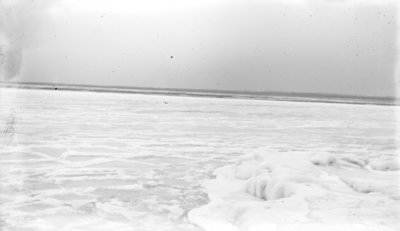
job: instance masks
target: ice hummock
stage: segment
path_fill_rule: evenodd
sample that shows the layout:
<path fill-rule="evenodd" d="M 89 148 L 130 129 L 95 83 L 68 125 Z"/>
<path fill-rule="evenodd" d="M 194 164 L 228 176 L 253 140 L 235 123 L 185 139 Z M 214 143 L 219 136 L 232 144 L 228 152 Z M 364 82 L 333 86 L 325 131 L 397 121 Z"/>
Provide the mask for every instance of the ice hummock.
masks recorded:
<path fill-rule="evenodd" d="M 397 230 L 400 224 L 400 191 L 398 179 L 399 175 L 397 158 L 358 156 L 351 154 L 333 154 L 329 152 L 315 154 L 311 153 L 295 151 L 281 152 L 271 149 L 264 148 L 239 158 L 236 163 L 219 169 L 215 172 L 216 179 L 204 182 L 204 186 L 211 199 L 209 204 L 194 210 L 189 215 L 189 219 L 207 230 L 339 230 Z"/>

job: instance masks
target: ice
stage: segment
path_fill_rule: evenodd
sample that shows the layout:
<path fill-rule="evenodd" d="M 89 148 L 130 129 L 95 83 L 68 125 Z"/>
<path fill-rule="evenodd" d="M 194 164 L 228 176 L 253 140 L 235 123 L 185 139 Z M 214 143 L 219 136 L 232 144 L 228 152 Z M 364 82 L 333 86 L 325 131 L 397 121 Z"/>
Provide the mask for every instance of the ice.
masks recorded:
<path fill-rule="evenodd" d="M 0 226 L 6 230 L 190 230 L 201 230 L 188 221 L 186 215 L 188 211 L 209 201 L 200 186 L 201 180 L 208 178 L 214 169 L 232 161 L 232 157 L 240 155 L 241 144 L 234 141 L 243 135 L 229 135 L 221 122 L 237 126 L 230 121 L 237 111 L 229 105 L 240 101 L 226 101 L 226 105 L 222 107 L 214 99 L 143 95 L 78 92 L 67 92 L 1 88 L 0 93 L 0 139 Z"/>
<path fill-rule="evenodd" d="M 394 158 L 382 157 L 378 158 L 376 158 L 371 160 L 369 164 L 370 165 L 372 169 L 376 170 L 385 171 L 391 171 L 400 170 L 400 165 L 398 160 Z"/>
<path fill-rule="evenodd" d="M 399 176 L 396 127 L 397 107 L 389 106 L 227 99 L 82 92 L 55 91 L 1 88 L 0 93 L 0 226 L 6 230 L 182 230 L 361 230 L 394 230 L 399 224 Z"/>
<path fill-rule="evenodd" d="M 400 205 L 399 197 L 400 193 L 398 180 L 399 172 L 374 172 L 365 167 L 368 161 L 364 157 L 358 158 L 353 155 L 344 155 L 337 158 L 329 153 L 315 154 L 304 152 L 276 152 L 272 149 L 258 150 L 256 155 L 249 155 L 238 159 L 236 163 L 216 171 L 217 179 L 205 182 L 205 187 L 211 199 L 210 204 L 194 210 L 190 214 L 189 218 L 207 230 L 218 230 L 210 227 L 211 220 L 204 220 L 203 217 L 219 217 L 219 220 L 225 220 L 227 230 L 234 224 L 236 230 L 325 230 L 330 226 L 346 230 L 395 230 L 399 227 Z M 223 229 L 226 227 L 219 227 L 222 222 L 218 221 L 215 226 Z M 259 155 L 262 151 L 265 155 Z"/>
<path fill-rule="evenodd" d="M 339 118 L 342 122 L 337 121 L 338 130 L 321 131 L 319 121 L 313 121 L 315 125 L 305 124 L 310 130 L 322 135 L 316 143 L 304 142 L 313 148 L 295 148 L 305 144 L 287 144 L 292 136 L 288 132 L 286 140 L 270 143 L 262 148 L 257 148 L 237 159 L 235 163 L 226 166 L 215 171 L 216 179 L 204 181 L 204 186 L 211 200 L 209 204 L 193 210 L 189 214 L 189 219 L 207 230 L 361 230 L 397 230 L 400 226 L 400 199 L 398 150 L 395 146 L 399 139 L 395 135 L 396 121 L 393 117 L 389 124 L 381 110 L 394 110 L 393 115 L 398 113 L 399 108 L 387 108 L 364 106 L 358 106 L 359 112 L 350 117 Z M 341 130 L 342 124 L 358 123 L 355 130 Z M 334 105 L 347 114 L 350 110 L 344 105 Z M 339 140 L 324 140 L 326 133 L 334 134 L 334 138 Z M 374 135 L 366 131 L 375 130 L 386 130 L 387 134 L 380 132 Z M 376 144 L 376 140 L 382 141 L 385 137 L 388 143 Z M 367 136 L 372 142 L 367 144 Z M 387 125 L 383 128 L 380 123 Z M 292 126 L 304 127 L 295 124 Z M 359 117 L 357 122 L 354 117 Z M 286 143 L 286 147 L 280 143 Z"/>
<path fill-rule="evenodd" d="M 316 165 L 326 166 L 328 165 L 332 165 L 336 163 L 336 158 L 333 154 L 329 154 L 325 153 L 324 154 L 316 155 L 311 158 L 311 162 Z"/>

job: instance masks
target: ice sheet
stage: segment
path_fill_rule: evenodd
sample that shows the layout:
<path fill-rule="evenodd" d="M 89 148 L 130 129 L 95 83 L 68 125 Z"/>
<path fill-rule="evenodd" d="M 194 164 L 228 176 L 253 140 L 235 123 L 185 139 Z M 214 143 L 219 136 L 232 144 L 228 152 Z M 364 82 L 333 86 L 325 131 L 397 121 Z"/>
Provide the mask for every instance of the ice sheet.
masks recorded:
<path fill-rule="evenodd" d="M 276 227 L 269 216 L 290 228 L 293 221 L 308 221 L 304 214 L 308 210 L 309 215 L 324 224 L 342 212 L 343 203 L 353 205 L 359 218 L 352 220 L 354 225 L 367 216 L 356 207 L 381 206 L 373 213 L 369 213 L 372 224 L 383 221 L 387 227 L 393 227 L 398 211 L 394 209 L 397 202 L 396 183 L 397 165 L 390 164 L 396 150 L 395 129 L 395 108 L 384 106 L 335 104 L 161 96 L 83 92 L 51 91 L 20 89 L 0 89 L 0 127 L 1 131 L 0 168 L 0 226 L 7 230 L 199 230 L 196 224 L 208 229 L 222 227 L 234 230 L 255 227 Z M 268 182 L 266 171 L 275 167 L 279 192 L 270 192 L 261 186 Z M 332 189 L 346 195 L 343 201 L 330 197 L 318 198 L 312 206 L 304 198 L 310 196 L 319 197 Z M 307 172 L 302 181 L 309 181 L 315 195 L 308 193 L 286 169 L 301 173 Z M 372 189 L 363 181 L 366 175 L 376 179 L 379 175 L 385 184 L 374 183 Z M 335 157 L 335 162 L 325 161 L 326 154 Z M 288 165 L 280 167 L 280 162 L 285 160 Z M 347 169 L 355 172 L 348 178 Z M 286 179 L 296 185 L 285 185 Z M 351 204 L 360 199 L 364 204 Z M 321 187 L 313 180 L 325 183 Z M 205 179 L 216 178 L 203 184 Z M 223 167 L 214 174 L 214 169 Z M 330 210 L 324 209 L 327 202 Z M 391 184 L 385 183 L 390 178 Z"/>

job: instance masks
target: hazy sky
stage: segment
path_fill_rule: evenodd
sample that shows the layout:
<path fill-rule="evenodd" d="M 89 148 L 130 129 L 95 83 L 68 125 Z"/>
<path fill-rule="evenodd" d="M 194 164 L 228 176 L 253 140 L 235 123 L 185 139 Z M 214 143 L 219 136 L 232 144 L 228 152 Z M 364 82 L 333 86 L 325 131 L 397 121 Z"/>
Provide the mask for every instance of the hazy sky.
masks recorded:
<path fill-rule="evenodd" d="M 398 83 L 396 79 L 396 45 L 398 29 L 396 1 L 292 0 L 288 1 L 268 0 L 149 0 L 144 1 L 122 0 L 0 0 L 2 16 L 0 38 L 2 57 L 2 80 L 147 87 L 268 91 L 329 93 L 380 96 L 393 96 Z"/>

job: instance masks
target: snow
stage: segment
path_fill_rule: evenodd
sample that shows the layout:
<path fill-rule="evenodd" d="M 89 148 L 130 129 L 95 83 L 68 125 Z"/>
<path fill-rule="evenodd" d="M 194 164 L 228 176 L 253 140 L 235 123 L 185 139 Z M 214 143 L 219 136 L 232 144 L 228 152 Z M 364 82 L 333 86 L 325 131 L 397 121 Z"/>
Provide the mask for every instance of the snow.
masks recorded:
<path fill-rule="evenodd" d="M 322 153 L 324 154 L 314 155 L 311 159 L 311 161 L 314 165 L 327 166 L 335 164 L 337 160 L 336 161 L 336 157 L 332 154 L 328 153 Z M 357 162 L 357 161 L 358 160 L 354 161 Z"/>
<path fill-rule="evenodd" d="M 10 89 L 1 88 L 0 94 L 0 226 L 6 230 L 183 230 L 395 230 L 399 225 L 399 187 L 398 136 L 396 131 L 398 107 L 388 106 L 226 99 L 86 92 Z"/>
<path fill-rule="evenodd" d="M 255 154 L 239 158 L 236 163 L 219 169 L 215 173 L 217 177 L 213 180 L 206 181 L 204 185 L 211 199 L 209 204 L 191 211 L 189 215 L 190 220 L 208 230 L 352 230 L 398 230 L 400 214 L 400 191 L 398 179 L 400 172 L 387 172 L 388 168 L 380 168 L 381 171 L 371 171 L 374 167 L 370 168 L 365 157 L 358 158 L 353 155 L 344 154 L 335 156 L 329 153 L 323 153 L 315 155 L 305 152 L 277 152 L 272 149 L 259 149 Z M 398 163 L 397 159 L 385 159 L 386 163 Z M 371 158 L 370 163 L 373 167 L 377 158 Z"/>
<path fill-rule="evenodd" d="M 381 157 L 379 158 L 373 159 L 370 163 L 371 168 L 375 170 L 386 171 L 391 171 L 400 170 L 400 165 L 398 161 L 393 161 L 395 160 L 385 157 Z"/>
<path fill-rule="evenodd" d="M 262 230 L 386 230 L 399 230 L 400 224 L 399 150 L 395 147 L 399 142 L 399 136 L 395 136 L 397 124 L 396 115 L 399 115 L 399 108 L 374 106 L 332 105 L 322 119 L 315 117 L 325 109 L 323 104 L 309 106 L 311 117 L 314 116 L 314 121 L 309 120 L 300 125 L 295 123 L 287 125 L 278 123 L 288 130 L 287 137 L 254 149 L 249 153 L 237 158 L 236 162 L 218 169 L 214 173 L 217 178 L 204 181 L 203 185 L 211 200 L 208 204 L 192 210 L 189 214 L 189 219 L 206 230 L 249 230 L 253 231 Z M 306 143 L 289 142 L 293 136 Z M 294 126 L 299 134 L 290 134 Z M 307 127 L 308 132 L 301 131 L 302 127 Z M 326 120 L 326 124 L 322 124 L 319 120 Z M 321 137 L 312 139 L 314 134 Z M 355 128 L 349 128 L 349 124 L 353 124 Z M 329 140 L 324 137 L 327 132 Z M 340 117 L 340 113 L 348 114 Z"/>

